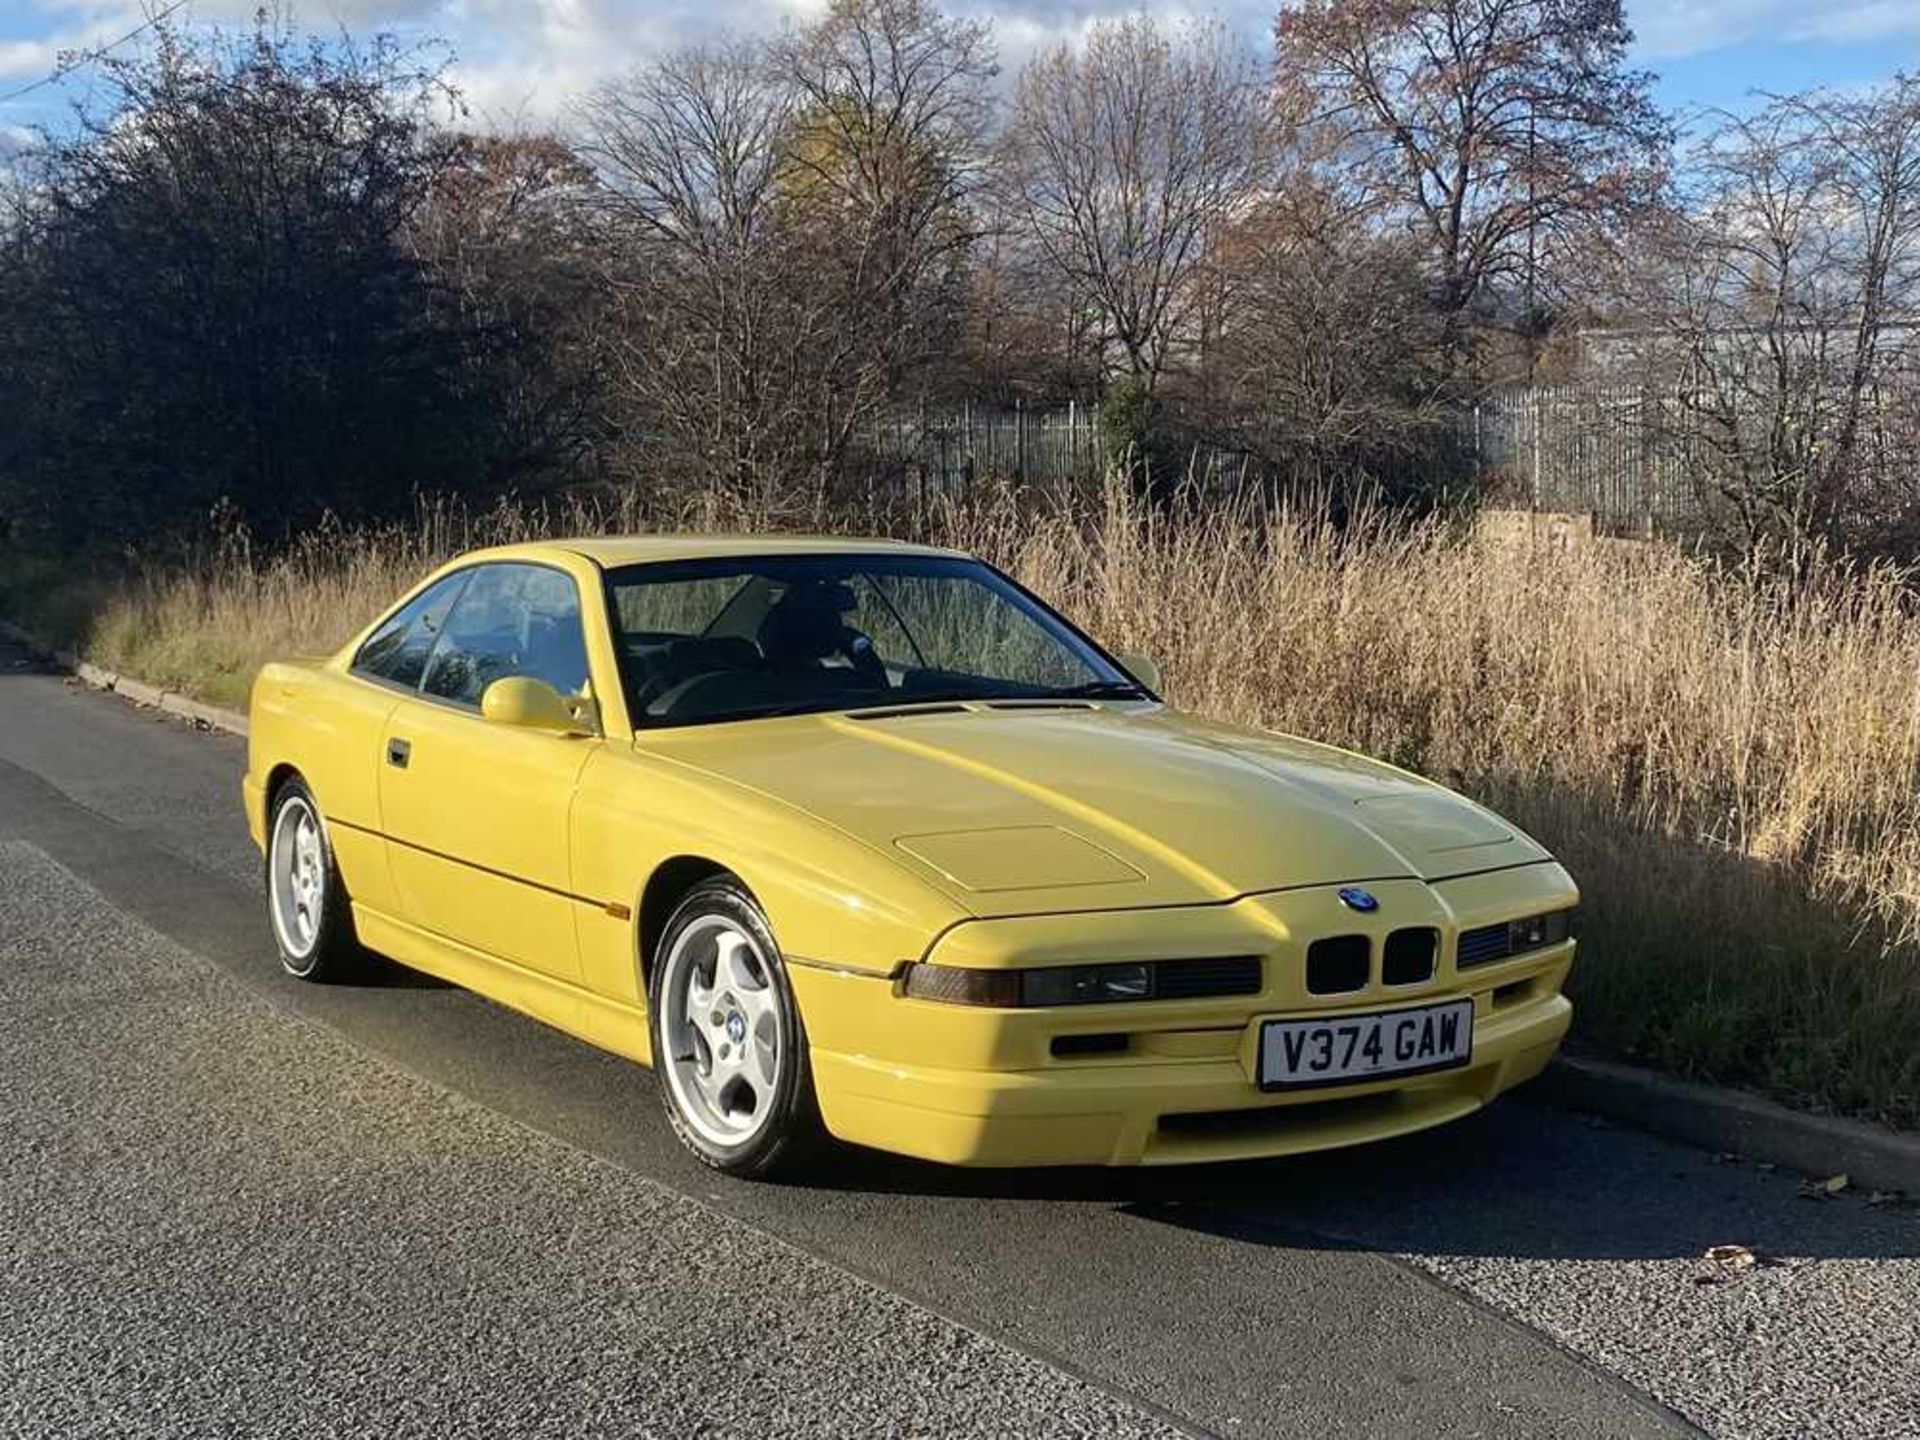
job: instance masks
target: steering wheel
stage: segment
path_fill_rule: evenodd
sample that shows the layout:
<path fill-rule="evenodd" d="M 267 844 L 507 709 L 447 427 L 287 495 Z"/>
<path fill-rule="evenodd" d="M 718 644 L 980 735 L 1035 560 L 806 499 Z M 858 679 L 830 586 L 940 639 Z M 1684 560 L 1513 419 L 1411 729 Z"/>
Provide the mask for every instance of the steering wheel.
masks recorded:
<path fill-rule="evenodd" d="M 870 637 L 853 626 L 843 626 L 841 651 L 854 671 L 873 684 L 882 688 L 888 687 L 890 682 L 884 661 L 880 657 Z"/>

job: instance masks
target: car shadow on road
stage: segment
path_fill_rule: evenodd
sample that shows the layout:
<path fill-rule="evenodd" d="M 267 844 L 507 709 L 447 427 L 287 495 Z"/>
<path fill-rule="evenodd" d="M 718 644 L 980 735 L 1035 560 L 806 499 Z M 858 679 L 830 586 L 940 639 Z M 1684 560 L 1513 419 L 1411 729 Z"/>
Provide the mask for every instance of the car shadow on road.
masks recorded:
<path fill-rule="evenodd" d="M 410 967 L 371 951 L 362 951 L 362 959 L 358 974 L 330 983 L 347 988 L 405 990 L 446 990 L 459 988 L 438 977 Z"/>
<path fill-rule="evenodd" d="M 1871 1204 L 1858 1192 L 1830 1195 L 1796 1175 L 1693 1149 L 1515 1096 L 1459 1122 L 1424 1133 L 1347 1150 L 1253 1162 L 1160 1169 L 964 1170 L 847 1150 L 801 1185 L 981 1202 L 1049 1200 L 1099 1204 L 1141 1219 L 1261 1245 L 1359 1248 L 1395 1254 L 1574 1260 L 1698 1259 L 1712 1245 L 1742 1244 L 1763 1258 L 1920 1258 L 1920 1213 L 1904 1203 Z"/>

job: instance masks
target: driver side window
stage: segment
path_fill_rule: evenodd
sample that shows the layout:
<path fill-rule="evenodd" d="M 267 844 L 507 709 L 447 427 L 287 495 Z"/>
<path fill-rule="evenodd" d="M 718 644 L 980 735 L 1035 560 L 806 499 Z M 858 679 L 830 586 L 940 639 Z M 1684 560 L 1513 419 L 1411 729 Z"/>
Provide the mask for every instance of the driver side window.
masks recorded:
<path fill-rule="evenodd" d="M 417 688 L 452 608 L 472 574 L 464 570 L 448 576 L 428 588 L 399 610 L 366 641 L 354 658 L 352 668 L 358 673 L 411 691 Z"/>
<path fill-rule="evenodd" d="M 589 674 L 577 588 L 570 577 L 544 566 L 498 562 L 478 567 L 448 617 L 425 673 L 422 689 L 425 694 L 477 708 L 487 687 L 498 679 L 521 676 L 542 680 L 567 697 L 581 693 Z"/>

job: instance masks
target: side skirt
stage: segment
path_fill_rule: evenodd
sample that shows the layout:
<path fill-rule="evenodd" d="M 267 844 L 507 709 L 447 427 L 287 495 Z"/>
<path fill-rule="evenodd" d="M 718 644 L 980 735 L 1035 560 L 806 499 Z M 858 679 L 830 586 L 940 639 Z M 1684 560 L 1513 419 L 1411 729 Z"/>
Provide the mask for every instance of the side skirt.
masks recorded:
<path fill-rule="evenodd" d="M 537 972 L 432 933 L 355 902 L 352 908 L 358 937 L 366 948 L 528 1015 L 605 1050 L 649 1066 L 652 1061 L 646 1010 L 593 992 L 558 978 Z"/>

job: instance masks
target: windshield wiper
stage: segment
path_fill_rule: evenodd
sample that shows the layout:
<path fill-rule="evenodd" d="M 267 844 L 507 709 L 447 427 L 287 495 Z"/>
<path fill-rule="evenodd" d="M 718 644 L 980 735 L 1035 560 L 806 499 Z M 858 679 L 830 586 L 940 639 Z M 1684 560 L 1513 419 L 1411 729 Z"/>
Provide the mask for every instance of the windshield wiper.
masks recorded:
<path fill-rule="evenodd" d="M 1135 682 L 1127 681 L 1097 680 L 1069 687 L 1053 689 L 1047 692 L 1047 698 L 1122 699 L 1141 699 L 1150 698 L 1148 692 Z"/>

